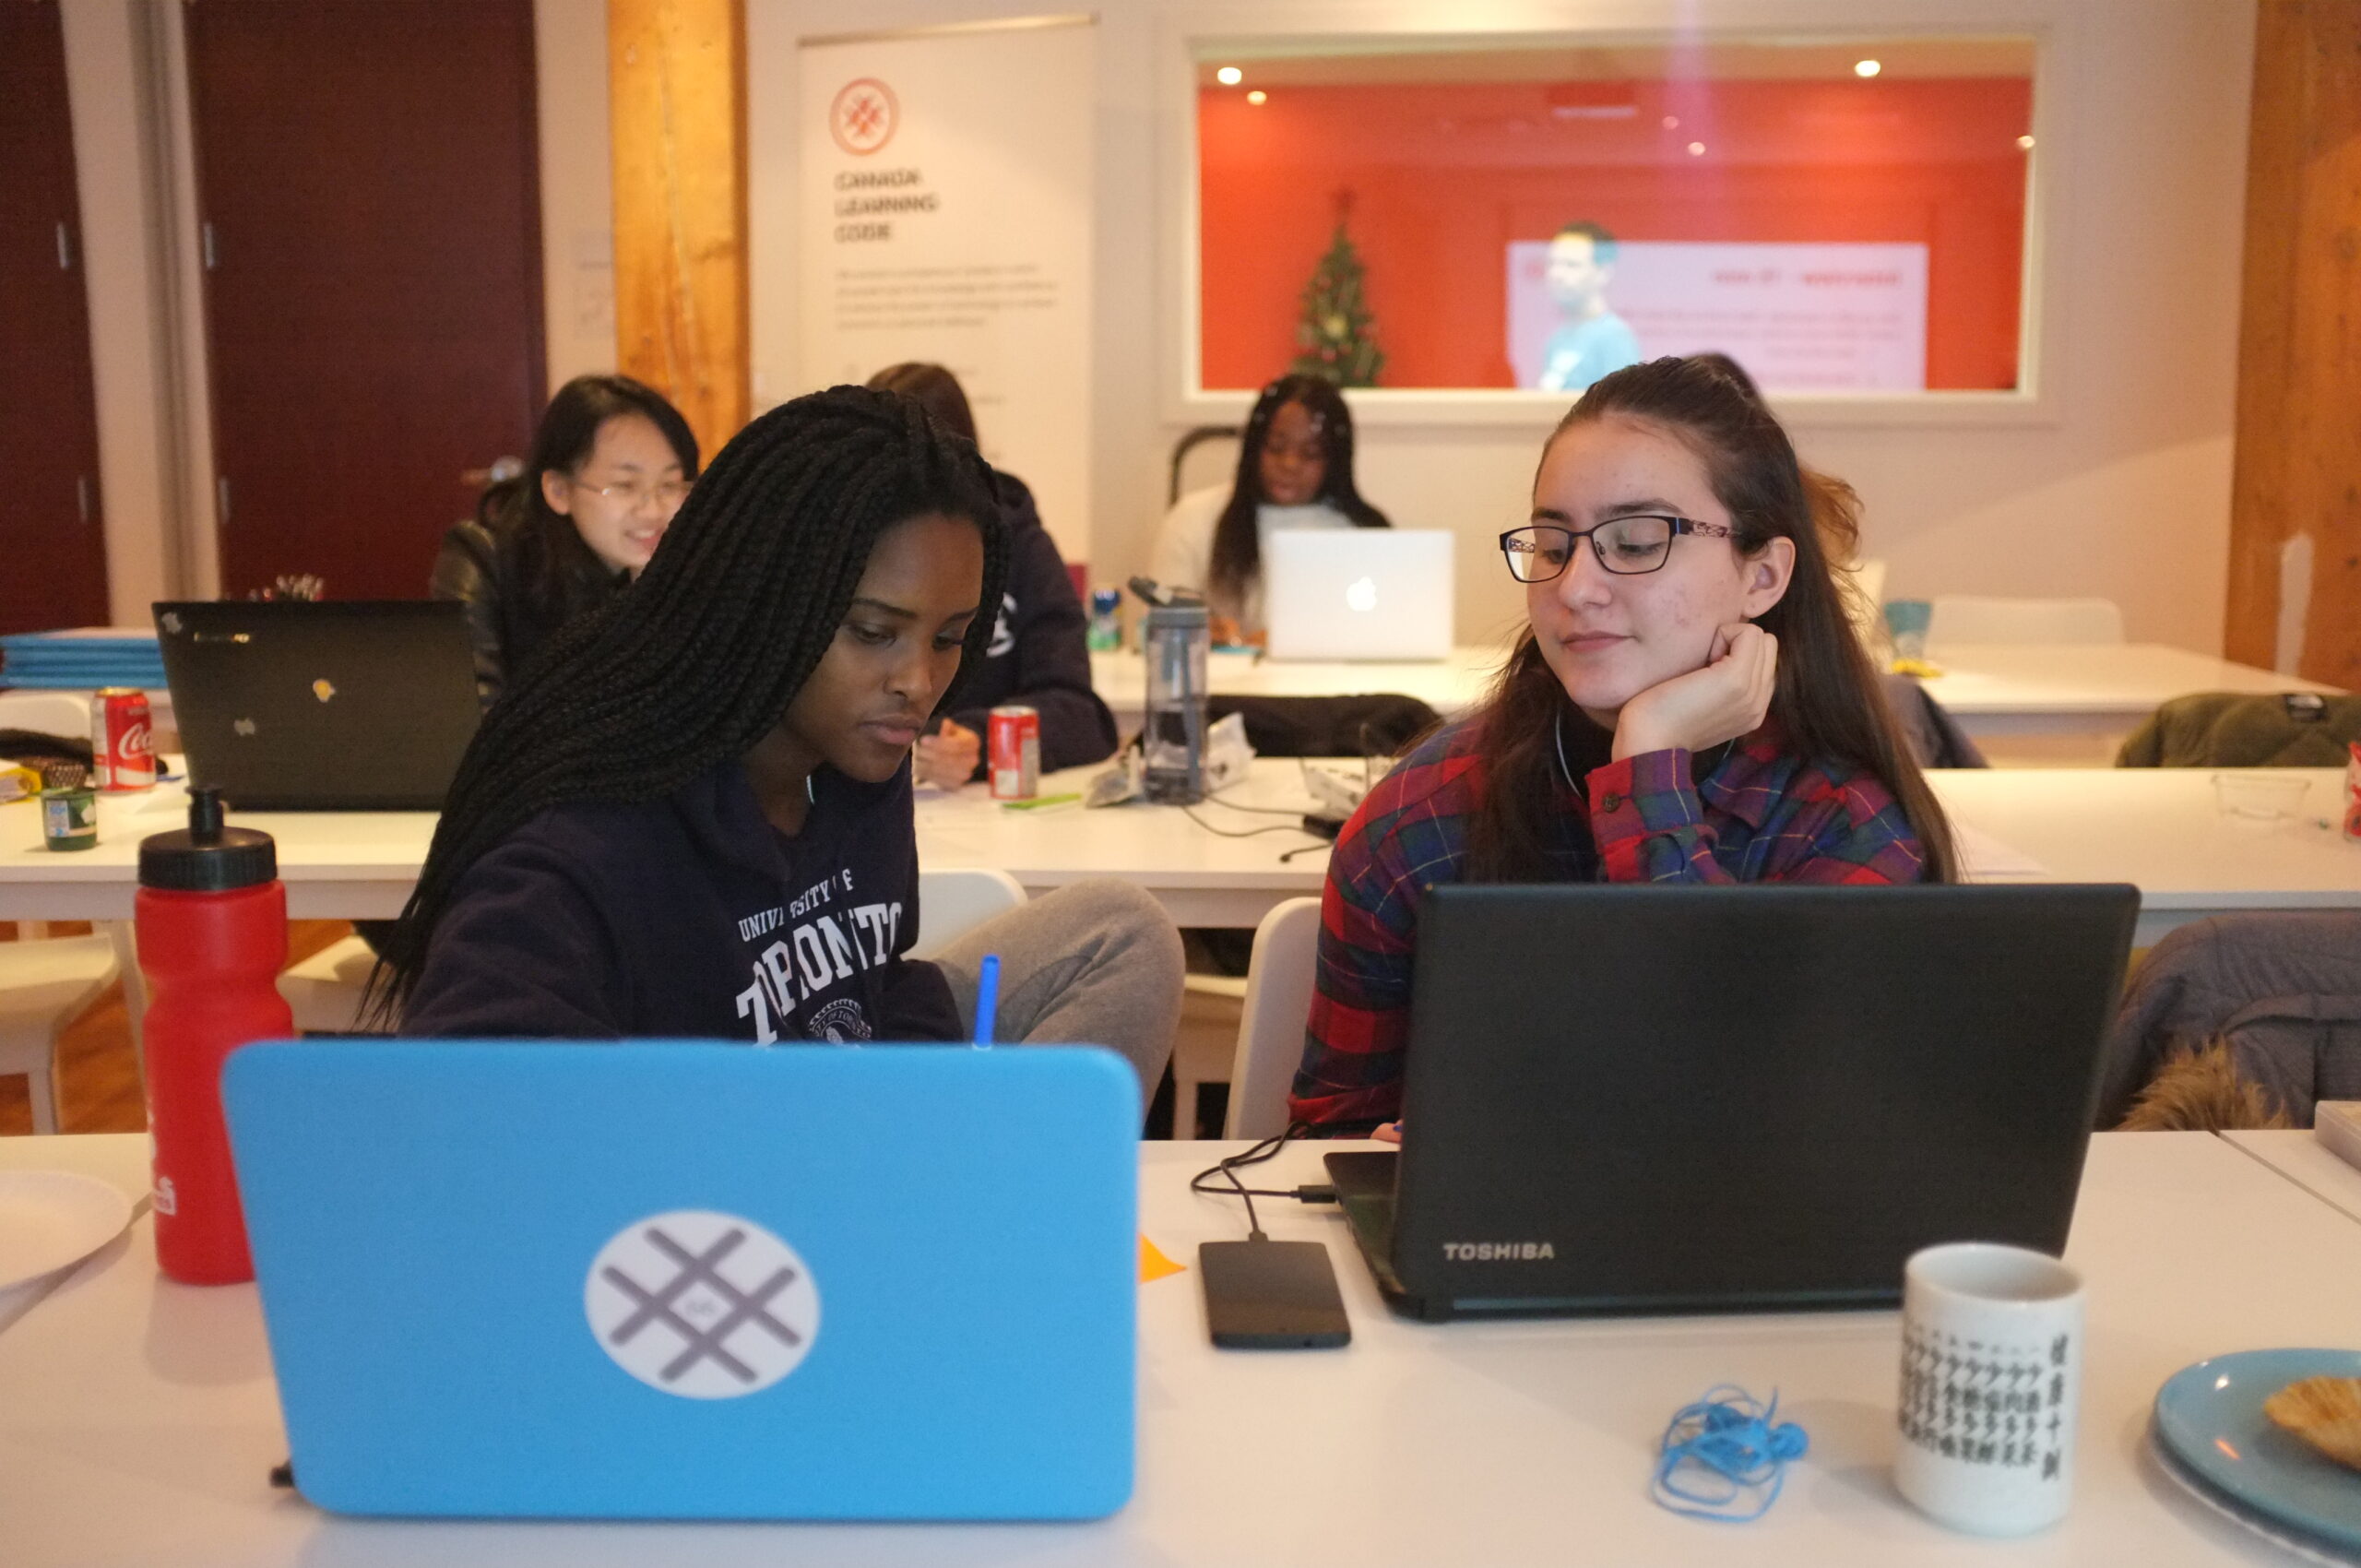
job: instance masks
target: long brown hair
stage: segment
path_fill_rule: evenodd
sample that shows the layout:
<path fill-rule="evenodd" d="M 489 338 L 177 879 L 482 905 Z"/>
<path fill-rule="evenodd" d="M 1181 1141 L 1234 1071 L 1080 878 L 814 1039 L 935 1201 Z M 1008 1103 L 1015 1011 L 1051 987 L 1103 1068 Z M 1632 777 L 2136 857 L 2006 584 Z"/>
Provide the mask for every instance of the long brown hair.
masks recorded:
<path fill-rule="evenodd" d="M 1957 881 L 1957 856 L 1947 820 L 1892 719 L 1872 665 L 1848 621 L 1832 558 L 1849 558 L 1857 539 L 1857 503 L 1843 481 L 1804 471 L 1784 430 L 1761 402 L 1718 368 L 1691 360 L 1667 358 L 1622 368 L 1594 383 L 1551 434 L 1551 443 L 1571 427 L 1614 418 L 1639 422 L 1670 434 L 1698 454 L 1736 531 L 1731 542 L 1741 554 L 1753 555 L 1776 537 L 1793 540 L 1796 564 L 1783 598 L 1755 621 L 1778 640 L 1777 679 L 1769 711 L 1795 752 L 1810 759 L 1853 765 L 1875 776 L 1899 803 L 1921 849 L 1928 882 Z M 1529 881 L 1548 860 L 1553 806 L 1557 725 L 1569 700 L 1528 628 L 1473 722 L 1485 786 L 1470 825 L 1470 878 L 1489 882 Z"/>
<path fill-rule="evenodd" d="M 1317 499 L 1345 515 L 1358 528 L 1391 527 L 1384 514 L 1359 496 L 1354 471 L 1354 433 L 1349 410 L 1335 384 L 1318 375 L 1288 374 L 1271 383 L 1261 391 L 1245 424 L 1233 489 L 1216 522 L 1208 566 L 1209 587 L 1225 595 L 1242 596 L 1259 577 L 1261 569 L 1258 508 L 1263 500 L 1260 461 L 1277 412 L 1290 403 L 1300 405 L 1317 421 L 1326 463 Z"/>

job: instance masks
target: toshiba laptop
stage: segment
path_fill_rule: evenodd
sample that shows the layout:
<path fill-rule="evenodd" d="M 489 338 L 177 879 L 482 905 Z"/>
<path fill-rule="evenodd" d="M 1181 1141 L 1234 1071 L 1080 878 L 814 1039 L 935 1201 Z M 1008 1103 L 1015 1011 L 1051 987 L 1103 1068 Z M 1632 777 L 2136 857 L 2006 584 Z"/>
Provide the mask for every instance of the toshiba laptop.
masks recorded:
<path fill-rule="evenodd" d="M 449 601 L 220 601 L 155 604 L 153 613 L 192 784 L 217 787 L 238 810 L 438 810 L 481 714 L 463 605 Z"/>
<path fill-rule="evenodd" d="M 1126 1063 L 1094 1048 L 979 1051 L 972 1047 L 337 1041 L 267 1043 L 235 1052 L 223 1075 L 228 1117 L 297 1491 L 337 1513 L 391 1515 L 793 1519 L 1051 1519 L 1103 1516 L 1124 1504 L 1133 1485 L 1138 1087 Z"/>
<path fill-rule="evenodd" d="M 1867 887 L 1555 885 L 1437 886 L 1420 910 L 1401 1152 L 1326 1157 L 1357 1241 L 1392 1303 L 1432 1321 L 1470 1313 L 1646 1313 L 1869 1307 L 1894 1303 L 1908 1254 L 1930 1243 L 1977 1239 L 2062 1251 L 2094 1110 L 2100 1051 L 2137 918 L 2138 890 L 2127 885 Z"/>
<path fill-rule="evenodd" d="M 1355 529 L 1276 529 L 1262 540 L 1262 564 L 1268 656 L 1274 659 L 1418 660 L 1445 659 L 1453 647 L 1454 536 L 1446 530 Z"/>

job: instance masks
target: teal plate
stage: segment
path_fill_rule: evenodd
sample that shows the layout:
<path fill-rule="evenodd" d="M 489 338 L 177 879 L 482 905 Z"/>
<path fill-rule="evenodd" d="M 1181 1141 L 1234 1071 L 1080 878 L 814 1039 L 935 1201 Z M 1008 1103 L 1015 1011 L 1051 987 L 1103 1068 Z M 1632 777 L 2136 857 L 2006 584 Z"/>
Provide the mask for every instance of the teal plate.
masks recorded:
<path fill-rule="evenodd" d="M 2347 1549 L 2361 1550 L 2361 1475 L 2331 1460 L 2274 1425 L 2262 1410 L 2264 1399 L 2291 1383 L 2314 1375 L 2361 1377 L 2361 1350 L 2289 1348 L 2239 1352 L 2203 1360 L 2175 1374 L 2160 1389 L 2154 1406 L 2154 1438 L 2175 1460 L 2232 1501 L 2263 1516 Z"/>

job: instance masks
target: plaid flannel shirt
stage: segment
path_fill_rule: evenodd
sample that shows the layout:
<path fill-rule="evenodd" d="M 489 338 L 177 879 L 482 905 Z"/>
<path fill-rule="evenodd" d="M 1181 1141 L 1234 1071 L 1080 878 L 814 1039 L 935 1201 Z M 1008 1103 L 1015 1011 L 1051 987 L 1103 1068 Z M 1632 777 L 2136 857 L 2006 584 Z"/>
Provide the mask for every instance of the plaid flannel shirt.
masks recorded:
<path fill-rule="evenodd" d="M 1692 783 L 1691 753 L 1676 749 L 1645 754 L 1594 769 L 1585 778 L 1586 802 L 1560 788 L 1559 842 L 1532 881 L 1891 884 L 1922 881 L 1925 862 L 1908 820 L 1880 781 L 1868 772 L 1790 754 L 1776 726 L 1767 724 L 1743 739 L 1703 783 Z M 1372 790 L 1337 839 L 1323 893 L 1315 984 L 1302 1063 L 1290 1095 L 1291 1118 L 1315 1123 L 1367 1124 L 1399 1115 L 1418 919 L 1425 888 L 1465 875 L 1468 822 L 1484 786 L 1472 725 L 1463 720 L 1440 731 L 1405 758 Z"/>

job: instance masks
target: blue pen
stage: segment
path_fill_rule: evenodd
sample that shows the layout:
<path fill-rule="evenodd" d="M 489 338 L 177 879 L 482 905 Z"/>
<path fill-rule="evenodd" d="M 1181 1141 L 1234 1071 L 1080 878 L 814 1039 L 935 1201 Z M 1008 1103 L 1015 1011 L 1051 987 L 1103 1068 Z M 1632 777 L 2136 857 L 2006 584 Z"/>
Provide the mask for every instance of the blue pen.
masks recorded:
<path fill-rule="evenodd" d="M 998 955 L 986 955 L 981 960 L 979 972 L 973 1043 L 976 1049 L 989 1048 L 993 1042 L 1000 962 Z"/>

